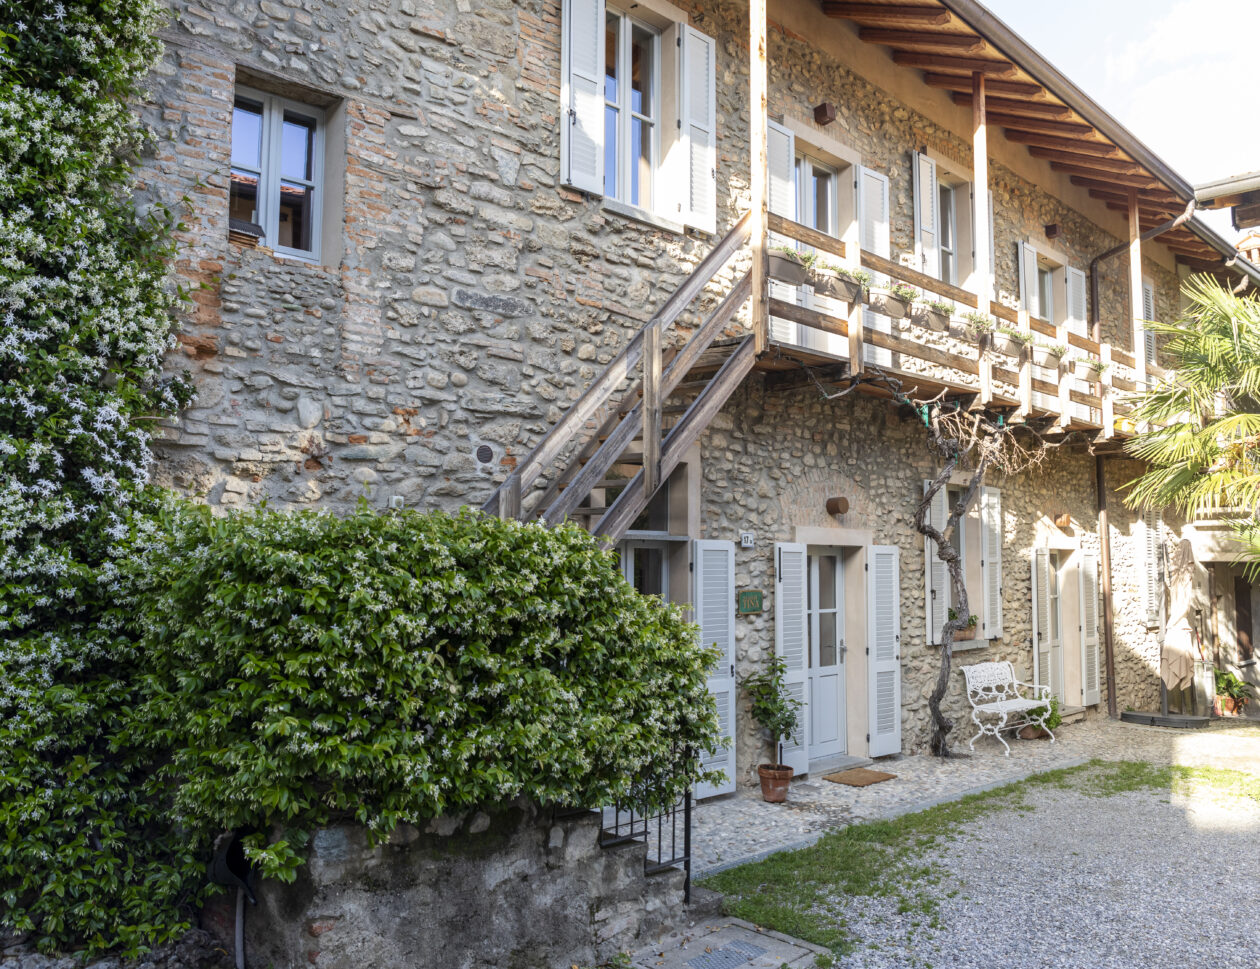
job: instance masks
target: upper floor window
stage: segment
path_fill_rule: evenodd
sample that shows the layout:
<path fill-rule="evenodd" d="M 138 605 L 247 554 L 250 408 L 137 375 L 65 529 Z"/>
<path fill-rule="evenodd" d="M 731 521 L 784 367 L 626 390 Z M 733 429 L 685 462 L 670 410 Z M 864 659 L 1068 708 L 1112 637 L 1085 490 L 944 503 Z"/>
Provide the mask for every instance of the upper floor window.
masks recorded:
<path fill-rule="evenodd" d="M 229 215 L 235 227 L 252 225 L 270 247 L 280 254 L 318 260 L 322 201 L 324 113 L 319 109 L 243 87 L 238 86 L 232 119 Z"/>
<path fill-rule="evenodd" d="M 957 200 L 955 187 L 940 181 L 938 185 L 940 221 L 939 257 L 940 261 L 940 279 L 952 285 L 957 284 L 958 277 L 957 228 Z"/>
<path fill-rule="evenodd" d="M 711 231 L 716 229 L 716 46 L 713 39 L 652 9 L 677 9 L 651 0 L 633 4 L 634 15 L 603 0 L 563 0 L 561 139 L 561 172 L 564 183 L 587 193 L 614 200 L 649 215 Z"/>

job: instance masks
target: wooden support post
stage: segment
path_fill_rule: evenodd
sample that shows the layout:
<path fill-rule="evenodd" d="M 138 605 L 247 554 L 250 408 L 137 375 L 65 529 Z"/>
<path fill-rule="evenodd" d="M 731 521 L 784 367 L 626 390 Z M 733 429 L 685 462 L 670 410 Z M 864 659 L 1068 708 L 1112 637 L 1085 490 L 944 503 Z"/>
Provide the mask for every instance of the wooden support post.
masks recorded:
<path fill-rule="evenodd" d="M 767 275 L 768 164 L 767 149 L 767 0 L 749 0 L 750 31 L 749 96 L 751 221 L 750 232 L 752 263 L 751 323 L 755 339 L 756 354 L 764 352 L 768 344 L 769 320 L 767 305 Z"/>
<path fill-rule="evenodd" d="M 848 348 L 850 373 L 856 375 L 861 374 L 864 370 L 864 354 L 865 338 L 863 322 L 864 301 L 859 293 L 859 297 L 852 302 L 849 307 L 848 324 Z"/>
<path fill-rule="evenodd" d="M 1026 418 L 1032 413 L 1032 379 L 1031 362 L 1032 356 L 1030 348 L 1025 348 L 1021 353 L 1018 365 L 1018 389 L 1019 397 L 1018 416 Z M 1019 321 L 1018 325 L 1021 332 L 1031 333 L 1029 314 L 1025 309 L 1020 309 L 1018 315 Z"/>
<path fill-rule="evenodd" d="M 968 290 L 976 294 L 979 311 L 987 313 L 994 295 L 990 267 L 993 241 L 990 237 L 986 103 L 986 82 L 984 73 L 977 72 L 972 75 L 973 168 L 973 238 L 974 262 Z M 981 351 L 979 355 L 979 405 L 988 405 L 993 399 L 992 363 L 990 356 Z"/>
<path fill-rule="evenodd" d="M 644 331 L 643 380 L 643 469 L 645 493 L 650 497 L 659 487 L 662 411 L 661 388 L 662 369 L 661 334 L 659 326 L 653 322 Z"/>
<path fill-rule="evenodd" d="M 505 520 L 512 520 L 519 519 L 521 515 L 522 492 L 521 491 L 522 483 L 519 471 L 514 471 L 505 482 L 499 492 L 499 500 L 498 517 Z"/>
<path fill-rule="evenodd" d="M 1113 439 L 1115 434 L 1114 391 L 1112 381 L 1112 346 L 1108 343 L 1101 343 L 1100 348 L 1100 360 L 1106 366 L 1098 381 L 1098 389 L 1102 404 L 1101 409 L 1103 439 Z"/>
<path fill-rule="evenodd" d="M 1133 337 L 1132 349 L 1140 389 L 1144 389 L 1147 375 L 1146 364 L 1144 328 L 1141 323 L 1143 315 L 1142 280 L 1141 228 L 1136 189 L 1131 188 L 1129 192 L 1128 205 L 1128 213 L 1130 240 L 1129 251 L 1129 279 L 1131 314 L 1131 325 Z"/>
<path fill-rule="evenodd" d="M 1058 419 L 1056 423 L 1057 429 L 1065 429 L 1072 420 L 1072 412 L 1071 391 L 1075 383 L 1075 378 L 1071 364 L 1067 363 L 1067 370 L 1063 370 L 1065 362 L 1061 359 L 1058 377 Z M 1069 347 L 1069 332 L 1066 322 L 1057 325 L 1056 332 L 1056 342 L 1063 347 Z"/>

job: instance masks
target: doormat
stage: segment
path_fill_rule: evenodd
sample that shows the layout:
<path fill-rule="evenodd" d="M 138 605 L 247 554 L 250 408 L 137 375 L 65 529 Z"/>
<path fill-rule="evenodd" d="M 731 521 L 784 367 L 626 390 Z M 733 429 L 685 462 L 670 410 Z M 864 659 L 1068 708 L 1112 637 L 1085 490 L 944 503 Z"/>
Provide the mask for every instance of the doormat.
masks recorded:
<path fill-rule="evenodd" d="M 824 775 L 823 779 L 829 781 L 855 787 L 863 787 L 896 778 L 894 774 L 859 767 Z"/>

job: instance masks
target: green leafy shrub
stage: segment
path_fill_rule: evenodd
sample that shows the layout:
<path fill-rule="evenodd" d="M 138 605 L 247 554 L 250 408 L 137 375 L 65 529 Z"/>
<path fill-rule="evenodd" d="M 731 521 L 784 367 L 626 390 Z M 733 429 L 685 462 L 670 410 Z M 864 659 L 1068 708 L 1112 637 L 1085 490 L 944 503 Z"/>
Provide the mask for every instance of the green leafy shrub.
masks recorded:
<path fill-rule="evenodd" d="M 1030 721 L 1037 718 L 1046 715 L 1045 727 L 1052 731 L 1061 725 L 1062 719 L 1059 697 L 1052 696 L 1049 701 L 1047 714 L 1047 706 L 1045 705 L 1029 710 L 1026 715 Z"/>
<path fill-rule="evenodd" d="M 750 711 L 754 719 L 770 734 L 778 761 L 782 762 L 782 740 L 794 736 L 798 730 L 800 702 L 788 693 L 785 682 L 786 665 L 781 657 L 774 657 L 766 667 L 744 676 L 740 682 L 750 697 Z"/>

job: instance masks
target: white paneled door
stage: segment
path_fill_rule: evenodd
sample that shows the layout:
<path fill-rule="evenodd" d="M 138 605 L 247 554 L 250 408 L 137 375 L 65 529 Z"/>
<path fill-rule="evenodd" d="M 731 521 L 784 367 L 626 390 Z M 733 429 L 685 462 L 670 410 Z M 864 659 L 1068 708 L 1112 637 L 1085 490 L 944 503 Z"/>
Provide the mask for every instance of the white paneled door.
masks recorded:
<path fill-rule="evenodd" d="M 822 553 L 809 555 L 809 597 L 808 606 L 809 628 L 809 757 L 811 761 L 843 754 L 846 750 L 845 689 L 845 624 L 842 561 L 837 553 Z"/>

